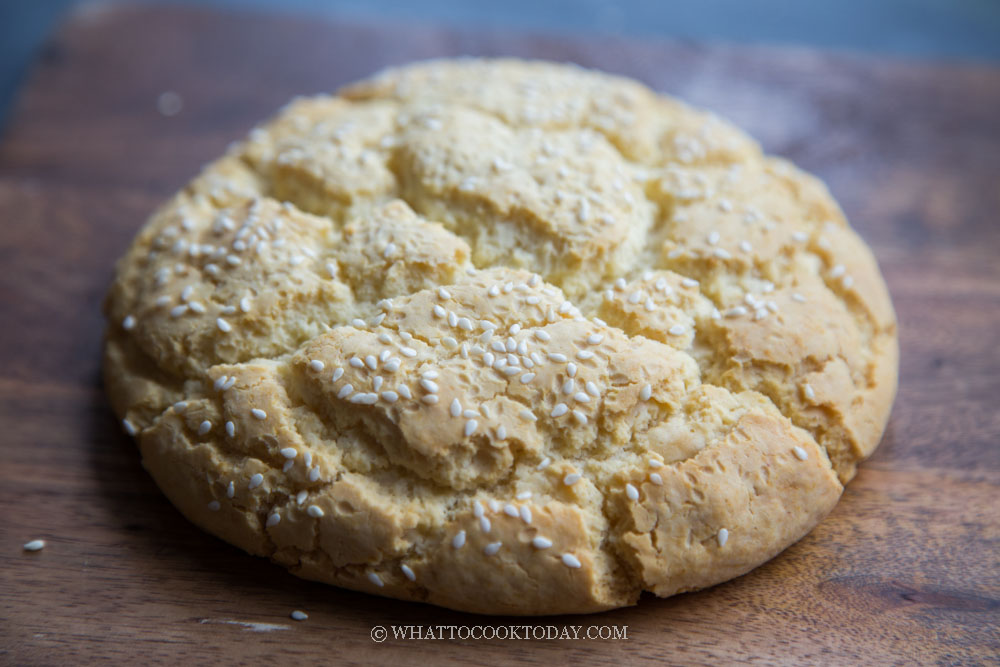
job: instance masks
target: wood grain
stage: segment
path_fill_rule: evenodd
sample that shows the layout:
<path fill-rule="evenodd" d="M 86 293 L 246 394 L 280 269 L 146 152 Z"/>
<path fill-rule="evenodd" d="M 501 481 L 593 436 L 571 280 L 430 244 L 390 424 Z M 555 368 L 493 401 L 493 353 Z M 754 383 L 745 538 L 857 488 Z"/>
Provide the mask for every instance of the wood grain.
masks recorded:
<path fill-rule="evenodd" d="M 75 15 L 46 47 L 0 141 L 0 448 L 0 662 L 11 664 L 79 664 L 101 660 L 130 664 L 343 663 L 515 664 L 632 663 L 729 664 L 750 659 L 769 664 L 998 664 L 1000 653 L 1000 346 L 1000 69 L 887 61 L 810 51 L 464 32 L 421 26 L 330 24 L 278 17 L 168 9 L 89 9 Z M 728 116 L 760 138 L 768 150 L 787 156 L 827 180 L 856 227 L 877 251 L 900 317 L 902 356 L 900 392 L 885 439 L 829 518 L 797 545 L 753 573 L 710 590 L 663 600 L 645 596 L 637 607 L 590 617 L 540 619 L 543 625 L 627 625 L 625 641 L 371 641 L 371 626 L 396 624 L 497 625 L 525 620 L 478 617 L 313 585 L 199 532 L 173 509 L 142 470 L 134 446 L 120 431 L 104 400 L 98 370 L 102 322 L 98 308 L 114 263 L 151 209 L 227 145 L 295 94 L 329 90 L 388 64 L 463 53 L 546 57 L 621 72 Z M 173 118 L 158 114 L 155 99 L 165 89 L 179 92 L 185 108 Z M 20 545 L 33 537 L 48 541 L 43 552 L 23 553 Z M 282 626 L 260 632 L 228 621 Z M 303 624 L 287 618 L 296 607 L 310 612 Z"/>

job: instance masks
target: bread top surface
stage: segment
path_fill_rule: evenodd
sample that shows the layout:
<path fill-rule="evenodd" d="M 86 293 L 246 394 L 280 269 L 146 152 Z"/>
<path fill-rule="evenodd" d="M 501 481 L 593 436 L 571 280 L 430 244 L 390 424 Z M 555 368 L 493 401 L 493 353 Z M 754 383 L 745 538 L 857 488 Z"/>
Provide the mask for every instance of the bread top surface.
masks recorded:
<path fill-rule="evenodd" d="M 859 463 L 877 446 L 895 393 L 897 354 L 894 313 L 875 261 L 821 182 L 761 149 L 732 125 L 620 77 L 542 62 L 461 60 L 428 62 L 389 71 L 329 96 L 296 99 L 210 166 L 152 216 L 120 263 L 107 300 L 106 382 L 113 406 L 139 441 L 145 464 L 168 496 L 192 521 L 252 552 L 267 555 L 305 576 L 358 589 L 488 613 L 551 613 L 600 610 L 633 602 L 643 589 L 664 595 L 709 585 L 743 573 L 805 534 L 832 506 Z"/>

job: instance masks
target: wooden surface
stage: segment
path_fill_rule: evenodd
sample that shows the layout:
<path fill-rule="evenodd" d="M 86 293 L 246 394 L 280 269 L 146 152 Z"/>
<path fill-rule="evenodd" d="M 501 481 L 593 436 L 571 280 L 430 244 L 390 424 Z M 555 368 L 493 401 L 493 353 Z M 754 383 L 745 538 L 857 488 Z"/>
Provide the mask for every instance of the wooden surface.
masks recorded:
<path fill-rule="evenodd" d="M 0 659 L 4 664 L 79 664 L 103 658 L 120 663 L 292 664 L 309 662 L 462 664 L 671 663 L 724 665 L 747 659 L 788 664 L 999 663 L 1000 645 L 1000 78 L 996 68 L 898 63 L 814 52 L 456 32 L 426 27 L 326 24 L 295 19 L 154 9 L 84 11 L 68 22 L 41 55 L 0 142 Z M 478 617 L 301 582 L 270 563 L 244 554 L 193 528 L 158 492 L 105 404 L 98 372 L 102 320 L 98 308 L 115 260 L 156 203 L 177 189 L 204 163 L 295 94 L 329 90 L 389 63 L 460 53 L 538 55 L 622 72 L 734 119 L 772 150 L 823 176 L 880 260 L 901 319 L 902 365 L 899 395 L 885 439 L 826 522 L 775 560 L 736 581 L 663 601 L 645 595 L 637 607 L 594 616 L 538 619 L 545 626 L 627 625 L 627 641 L 371 641 L 371 627 L 397 624 L 498 625 L 533 621 Z M 173 118 L 158 114 L 155 100 L 166 89 L 179 92 L 185 107 Z M 42 553 L 23 553 L 20 545 L 35 537 L 48 541 Z M 310 612 L 303 624 L 287 618 L 294 608 Z"/>

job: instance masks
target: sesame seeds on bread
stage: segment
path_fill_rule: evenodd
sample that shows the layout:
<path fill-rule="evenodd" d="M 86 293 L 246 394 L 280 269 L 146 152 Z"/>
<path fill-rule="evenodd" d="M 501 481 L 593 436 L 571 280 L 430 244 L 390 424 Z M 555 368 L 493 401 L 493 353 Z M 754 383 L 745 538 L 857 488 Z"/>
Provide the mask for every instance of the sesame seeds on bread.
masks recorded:
<path fill-rule="evenodd" d="M 539 614 L 592 612 L 632 604 L 644 589 L 663 596 L 712 585 L 749 571 L 803 536 L 824 517 L 881 437 L 895 392 L 897 367 L 896 319 L 876 263 L 820 181 L 775 158 L 729 124 L 621 78 L 568 66 L 511 60 L 454 60 L 395 68 L 329 96 L 297 99 L 211 165 L 153 215 L 120 262 L 106 302 L 105 380 L 112 406 L 140 447 L 144 464 L 165 494 L 192 522 L 251 553 L 269 557 L 300 576 L 372 593 L 482 613 Z"/>

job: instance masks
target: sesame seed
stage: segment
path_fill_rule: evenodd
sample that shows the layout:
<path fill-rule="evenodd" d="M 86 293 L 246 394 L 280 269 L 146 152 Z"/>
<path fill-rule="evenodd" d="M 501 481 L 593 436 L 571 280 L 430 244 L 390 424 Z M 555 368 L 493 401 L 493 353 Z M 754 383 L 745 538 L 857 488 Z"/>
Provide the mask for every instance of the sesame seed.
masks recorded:
<path fill-rule="evenodd" d="M 573 379 L 567 379 L 562 386 L 562 393 L 569 394 L 573 392 L 575 387 L 575 383 Z"/>
<path fill-rule="evenodd" d="M 744 306 L 736 306 L 725 311 L 724 314 L 727 317 L 733 317 L 746 315 L 748 311 Z"/>
<path fill-rule="evenodd" d="M 254 408 L 250 411 L 253 417 L 259 420 L 263 420 L 267 418 L 267 413 L 263 410 L 258 408 Z"/>
<path fill-rule="evenodd" d="M 527 384 L 531 382 L 535 377 L 535 373 L 523 373 L 520 378 L 520 382 L 523 384 Z"/>
<path fill-rule="evenodd" d="M 183 304 L 176 306 L 170 310 L 170 315 L 175 318 L 179 317 L 183 315 L 187 312 L 188 308 L 188 304 Z"/>
<path fill-rule="evenodd" d="M 478 422 L 474 419 L 470 419 L 466 421 L 463 432 L 465 437 L 469 437 L 475 432 L 478 427 Z"/>
<path fill-rule="evenodd" d="M 128 331 L 133 329 L 136 323 L 136 318 L 131 315 L 127 315 L 122 321 L 122 326 L 124 330 Z"/>
<path fill-rule="evenodd" d="M 477 410 L 469 409 L 464 409 L 461 415 L 467 419 L 471 419 L 479 416 L 479 412 Z"/>
<path fill-rule="evenodd" d="M 696 287 L 700 284 L 697 280 L 689 278 L 683 278 L 681 281 L 682 286 L 690 288 Z"/>
<path fill-rule="evenodd" d="M 490 520 L 487 516 L 482 516 L 478 518 L 480 523 L 480 528 L 482 532 L 489 533 L 491 530 L 492 525 Z"/>
<path fill-rule="evenodd" d="M 831 269 L 830 274 L 830 278 L 837 278 L 845 274 L 846 269 L 843 264 L 838 264 Z"/>
<path fill-rule="evenodd" d="M 600 395 L 600 391 L 596 384 L 592 381 L 587 381 L 585 385 L 586 392 L 597 399 Z"/>
<path fill-rule="evenodd" d="M 582 392 L 577 392 L 572 396 L 577 402 L 586 403 L 590 401 L 590 397 L 587 393 L 580 391 Z"/>
<path fill-rule="evenodd" d="M 648 401 L 650 399 L 652 390 L 651 384 L 645 384 L 641 389 L 639 394 L 640 400 L 644 401 Z"/>
<path fill-rule="evenodd" d="M 794 454 L 799 460 L 804 461 L 808 459 L 808 454 L 805 449 L 799 446 L 794 446 L 793 449 Z"/>
<path fill-rule="evenodd" d="M 319 479 L 320 475 L 320 470 L 319 466 L 315 466 L 310 469 L 308 476 L 309 482 L 315 482 Z"/>
<path fill-rule="evenodd" d="M 503 441 L 507 438 L 507 434 L 506 427 L 502 424 L 497 427 L 496 432 L 496 436 L 497 440 Z"/>
<path fill-rule="evenodd" d="M 390 242 L 391 243 L 387 243 L 382 253 L 384 258 L 387 258 L 395 254 L 397 248 L 395 244 Z"/>
<path fill-rule="evenodd" d="M 723 248 L 714 248 L 713 255 L 721 259 L 730 259 L 732 254 Z"/>
<path fill-rule="evenodd" d="M 295 610 L 291 612 L 290 617 L 294 620 L 299 621 L 303 621 L 308 619 L 308 615 L 304 612 L 299 610 Z"/>
<path fill-rule="evenodd" d="M 553 409 L 550 414 L 550 417 L 557 418 L 562 416 L 566 414 L 569 410 L 568 406 L 563 403 L 558 403 Z"/>
<path fill-rule="evenodd" d="M 259 486 L 263 483 L 263 475 L 259 473 L 255 473 L 255 474 L 251 476 L 248 486 L 251 489 L 257 488 Z"/>
<path fill-rule="evenodd" d="M 227 487 L 226 494 L 228 498 L 233 498 L 235 495 L 235 485 L 233 481 L 230 481 Z"/>
<path fill-rule="evenodd" d="M 590 359 L 594 357 L 594 352 L 587 350 L 581 350 L 577 352 L 576 357 L 582 360 L 586 360 Z"/>
<path fill-rule="evenodd" d="M 537 536 L 532 539 L 532 545 L 537 549 L 545 549 L 549 548 L 553 545 L 552 541 L 544 537 L 540 536 Z"/>
<path fill-rule="evenodd" d="M 22 548 L 26 551 L 33 552 L 39 551 L 43 549 L 45 545 L 44 540 L 36 539 L 28 542 L 24 544 Z"/>
<path fill-rule="evenodd" d="M 528 524 L 532 524 L 532 515 L 531 511 L 529 507 L 525 505 L 520 507 L 520 517 L 522 521 Z"/>
<path fill-rule="evenodd" d="M 396 392 L 390 390 L 382 392 L 380 396 L 384 400 L 389 403 L 396 403 L 399 397 Z"/>
<path fill-rule="evenodd" d="M 642 299 L 643 296 L 641 291 L 637 291 L 630 294 L 627 299 L 629 303 L 633 304 L 638 304 Z"/>
<path fill-rule="evenodd" d="M 324 370 L 325 366 L 324 362 L 320 360 L 310 360 L 309 365 L 310 369 L 317 372 Z"/>
<path fill-rule="evenodd" d="M 315 518 L 319 518 L 324 517 L 325 513 L 322 508 L 314 504 L 307 507 L 307 513 L 310 517 Z"/>
<path fill-rule="evenodd" d="M 551 337 L 546 331 L 539 329 L 534 332 L 534 336 L 539 340 L 545 342 L 550 341 Z"/>
<path fill-rule="evenodd" d="M 524 420 L 533 422 L 537 420 L 537 416 L 531 411 L 527 409 L 522 409 L 519 413 L 520 418 L 524 419 Z"/>
<path fill-rule="evenodd" d="M 572 554 L 566 553 L 561 556 L 561 560 L 565 566 L 576 569 L 582 567 L 581 563 L 576 556 Z"/>
<path fill-rule="evenodd" d="M 579 425 L 586 425 L 587 421 L 587 416 L 581 411 L 577 409 L 572 411 L 572 415 Z"/>
<path fill-rule="evenodd" d="M 807 399 L 811 400 L 815 398 L 815 392 L 811 385 L 807 383 L 803 385 L 803 393 Z"/>
<path fill-rule="evenodd" d="M 721 528 L 717 534 L 717 541 L 720 548 L 725 546 L 729 535 L 729 531 L 725 528 Z"/>
<path fill-rule="evenodd" d="M 293 459 L 297 457 L 298 453 L 297 449 L 293 447 L 287 447 L 280 449 L 280 453 L 284 458 L 289 459 Z"/>
<path fill-rule="evenodd" d="M 410 567 L 405 564 L 401 564 L 400 568 L 406 578 L 410 581 L 415 581 L 416 577 L 415 573 Z"/>
<path fill-rule="evenodd" d="M 559 363 L 564 363 L 568 360 L 565 354 L 557 353 L 549 353 L 548 358 L 552 361 Z"/>
<path fill-rule="evenodd" d="M 296 493 L 296 502 L 299 507 L 304 503 L 308 496 L 308 491 L 303 490 Z"/>
<path fill-rule="evenodd" d="M 411 399 L 412 395 L 408 386 L 404 384 L 400 384 L 397 388 L 397 393 L 403 398 L 407 399 Z"/>
<path fill-rule="evenodd" d="M 294 467 L 294 461 L 292 460 L 287 460 L 284 464 L 282 468 L 282 471 L 286 473 Z"/>
<path fill-rule="evenodd" d="M 519 511 L 517 507 L 510 503 L 504 505 L 503 509 L 504 513 L 513 518 L 519 518 Z"/>
<path fill-rule="evenodd" d="M 251 308 L 251 302 L 249 297 L 243 297 L 239 303 L 240 310 L 245 313 L 249 312 Z"/>
<path fill-rule="evenodd" d="M 498 541 L 486 545 L 483 550 L 484 554 L 488 556 L 494 556 L 500 549 L 503 543 Z"/>
<path fill-rule="evenodd" d="M 752 246 L 749 241 L 745 240 L 741 240 L 739 244 L 740 250 L 746 253 L 750 253 L 752 250 Z"/>
<path fill-rule="evenodd" d="M 338 399 L 343 399 L 350 395 L 353 391 L 353 385 L 349 384 L 345 384 L 339 391 L 337 395 Z"/>
<path fill-rule="evenodd" d="M 656 307 L 655 303 L 651 297 L 646 299 L 644 305 L 644 309 L 649 312 L 654 311 Z"/>
<path fill-rule="evenodd" d="M 204 435 L 208 433 L 212 428 L 212 424 L 210 420 L 205 420 L 199 425 L 198 432 L 199 435 Z"/>
<path fill-rule="evenodd" d="M 359 318 L 353 318 L 350 323 L 356 328 L 365 328 L 366 324 L 364 320 Z"/>
<path fill-rule="evenodd" d="M 268 516 L 266 523 L 266 527 L 272 527 L 280 523 L 281 519 L 281 515 L 277 513 L 273 513 Z"/>
<path fill-rule="evenodd" d="M 383 363 L 387 362 L 390 357 L 391 353 L 389 349 L 384 349 L 379 353 L 378 358 L 379 362 Z"/>
<path fill-rule="evenodd" d="M 459 532 L 455 534 L 453 538 L 451 543 L 453 548 L 458 549 L 464 546 L 466 542 L 466 533 L 464 530 L 460 530 Z"/>
<path fill-rule="evenodd" d="M 433 394 L 424 395 L 421 400 L 426 404 L 432 405 L 438 403 L 439 399 L 437 395 Z"/>
<path fill-rule="evenodd" d="M 415 357 L 417 353 L 413 348 L 406 347 L 401 348 L 401 352 L 404 356 L 411 357 Z"/>
<path fill-rule="evenodd" d="M 341 367 L 337 367 L 334 371 L 332 375 L 332 381 L 336 382 L 342 377 L 344 373 L 344 369 Z"/>
<path fill-rule="evenodd" d="M 122 422 L 123 427 L 127 434 L 131 436 L 135 436 L 137 434 L 138 430 L 135 425 L 131 423 L 128 419 L 123 419 Z"/>
<path fill-rule="evenodd" d="M 686 332 L 686 328 L 680 324 L 675 324 L 669 328 L 668 332 L 672 335 L 682 335 Z"/>
<path fill-rule="evenodd" d="M 848 289 L 852 287 L 854 283 L 853 277 L 849 275 L 845 275 L 842 279 L 842 284 L 843 288 Z"/>
<path fill-rule="evenodd" d="M 349 400 L 350 403 L 359 404 L 372 405 L 376 403 L 378 399 L 378 395 L 374 393 L 359 393 L 352 396 Z"/>
<path fill-rule="evenodd" d="M 797 242 L 804 242 L 808 240 L 808 234 L 801 231 L 797 231 L 792 234 L 792 238 Z"/>
<path fill-rule="evenodd" d="M 662 476 L 658 473 L 654 472 L 649 474 L 650 481 L 657 485 L 662 485 L 663 483 Z"/>
<path fill-rule="evenodd" d="M 635 486 L 628 482 L 625 486 L 626 495 L 630 500 L 637 501 L 639 497 L 639 493 Z"/>
<path fill-rule="evenodd" d="M 448 312 L 447 318 L 449 326 L 455 327 L 458 323 L 458 316 L 453 312 Z"/>
<path fill-rule="evenodd" d="M 443 287 L 439 287 L 437 291 L 438 297 L 444 300 L 452 298 L 450 292 Z"/>
<path fill-rule="evenodd" d="M 563 479 L 563 483 L 567 486 L 571 486 L 577 483 L 582 477 L 582 475 L 578 473 L 568 473 Z"/>
<path fill-rule="evenodd" d="M 710 245 L 714 245 L 718 243 L 720 239 L 720 235 L 717 231 L 712 231 L 709 235 L 707 240 Z"/>
<path fill-rule="evenodd" d="M 440 387 L 432 380 L 426 378 L 422 378 L 419 383 L 422 388 L 429 393 L 437 393 Z"/>
<path fill-rule="evenodd" d="M 377 359 L 372 355 L 367 355 L 364 361 L 365 365 L 371 370 L 376 370 L 378 365 Z"/>
<path fill-rule="evenodd" d="M 370 582 L 376 586 L 381 588 L 385 585 L 382 580 L 377 573 L 372 572 L 368 573 L 367 577 Z"/>
<path fill-rule="evenodd" d="M 791 298 L 795 301 L 801 303 L 802 303 L 806 302 L 806 298 L 801 294 L 796 292 L 792 294 Z"/>

